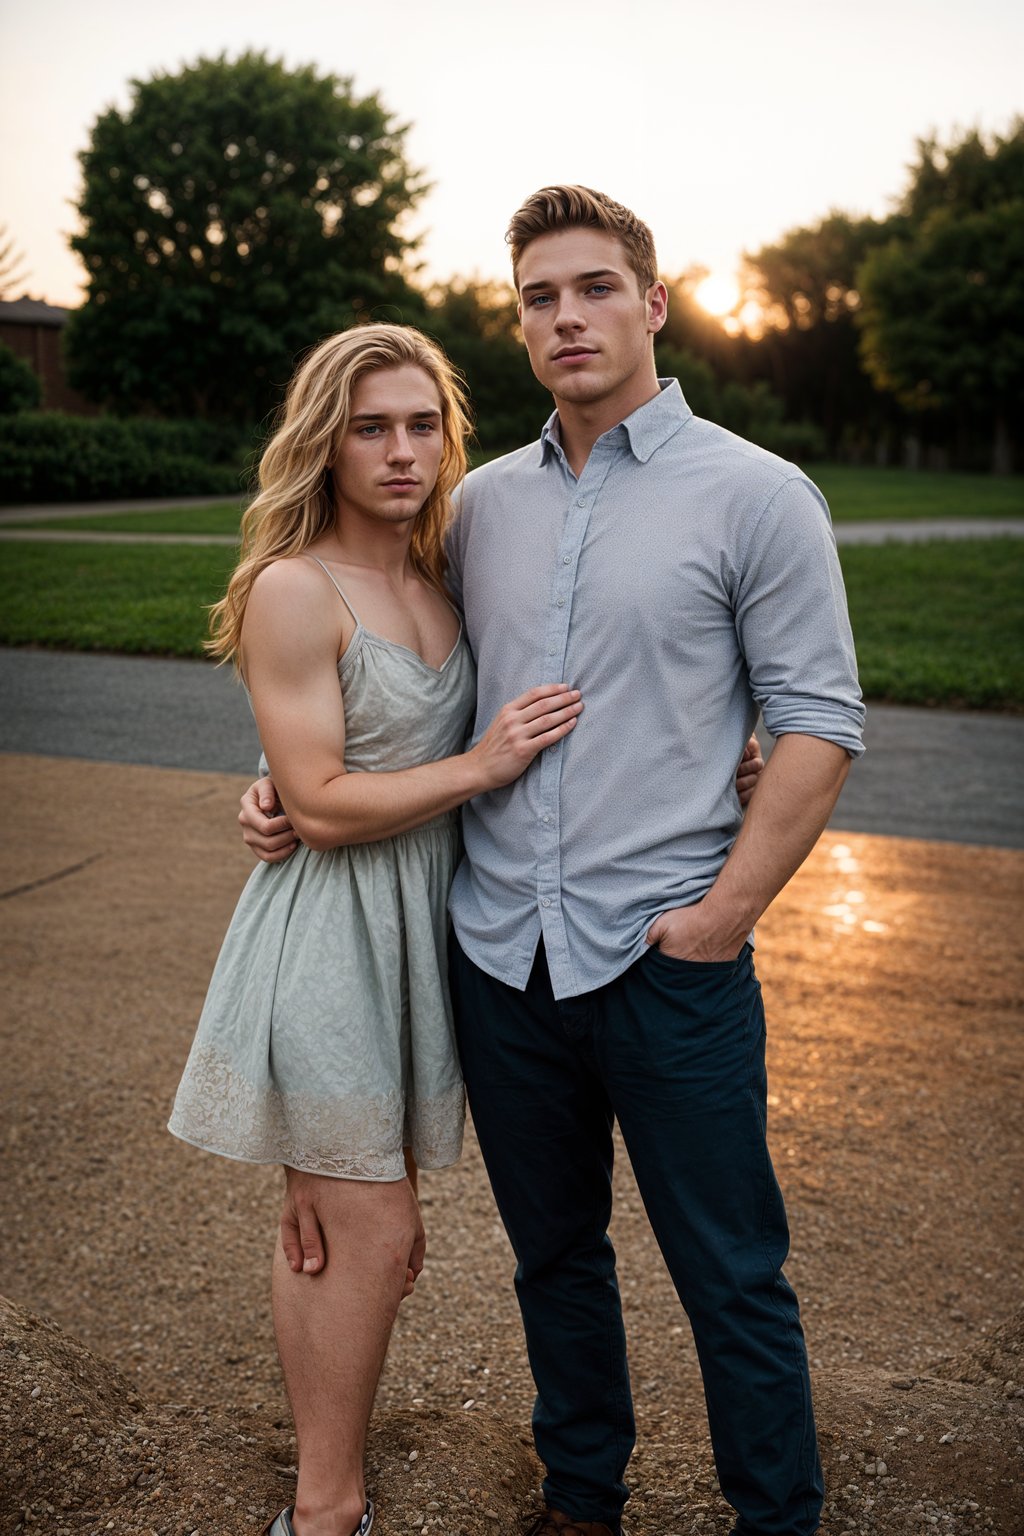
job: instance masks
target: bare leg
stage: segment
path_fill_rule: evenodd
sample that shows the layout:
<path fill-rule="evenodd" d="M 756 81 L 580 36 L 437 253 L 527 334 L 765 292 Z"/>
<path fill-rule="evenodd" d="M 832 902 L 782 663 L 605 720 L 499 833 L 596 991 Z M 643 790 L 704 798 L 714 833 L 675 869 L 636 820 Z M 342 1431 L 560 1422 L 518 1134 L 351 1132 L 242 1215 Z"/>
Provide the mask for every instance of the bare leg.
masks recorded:
<path fill-rule="evenodd" d="M 417 1205 L 409 1182 L 373 1183 L 294 1174 L 290 1169 L 287 1203 L 305 1202 L 301 1217 L 304 1231 L 315 1214 L 327 1260 L 318 1273 L 296 1273 L 289 1265 L 279 1240 L 273 1263 L 273 1307 L 277 1343 L 295 1423 L 299 1450 L 299 1471 L 294 1520 L 297 1536 L 347 1536 L 356 1529 L 365 1507 L 363 1460 L 368 1420 L 419 1226 Z"/>

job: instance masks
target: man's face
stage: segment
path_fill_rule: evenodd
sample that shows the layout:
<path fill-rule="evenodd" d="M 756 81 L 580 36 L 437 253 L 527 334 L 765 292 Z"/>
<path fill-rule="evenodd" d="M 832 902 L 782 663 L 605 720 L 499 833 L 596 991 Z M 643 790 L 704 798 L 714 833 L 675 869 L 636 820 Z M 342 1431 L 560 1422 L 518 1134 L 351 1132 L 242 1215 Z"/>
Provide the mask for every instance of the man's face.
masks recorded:
<path fill-rule="evenodd" d="M 631 411 L 641 400 L 629 404 L 630 396 L 639 390 L 645 399 L 654 376 L 650 338 L 665 323 L 666 291 L 659 282 L 642 295 L 624 246 L 616 236 L 600 230 L 575 228 L 543 235 L 530 242 L 521 256 L 518 272 L 520 320 L 533 371 L 558 400 L 580 405 L 597 404 L 621 396 Z"/>
<path fill-rule="evenodd" d="M 365 373 L 353 387 L 348 425 L 337 444 L 332 466 L 338 506 L 342 513 L 367 520 L 397 524 L 407 523 L 420 512 L 436 483 L 444 445 L 440 395 L 436 386 L 426 371 L 412 364 Z"/>

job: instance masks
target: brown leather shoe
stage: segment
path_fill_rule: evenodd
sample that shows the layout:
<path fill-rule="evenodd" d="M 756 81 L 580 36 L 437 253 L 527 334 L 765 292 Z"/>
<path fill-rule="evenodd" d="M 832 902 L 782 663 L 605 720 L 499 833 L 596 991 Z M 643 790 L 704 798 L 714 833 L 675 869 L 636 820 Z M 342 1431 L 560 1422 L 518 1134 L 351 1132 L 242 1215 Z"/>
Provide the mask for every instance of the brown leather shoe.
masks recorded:
<path fill-rule="evenodd" d="M 560 1510 L 549 1508 L 542 1513 L 527 1530 L 526 1536 L 624 1536 L 624 1533 L 615 1533 L 605 1524 L 574 1519 Z"/>

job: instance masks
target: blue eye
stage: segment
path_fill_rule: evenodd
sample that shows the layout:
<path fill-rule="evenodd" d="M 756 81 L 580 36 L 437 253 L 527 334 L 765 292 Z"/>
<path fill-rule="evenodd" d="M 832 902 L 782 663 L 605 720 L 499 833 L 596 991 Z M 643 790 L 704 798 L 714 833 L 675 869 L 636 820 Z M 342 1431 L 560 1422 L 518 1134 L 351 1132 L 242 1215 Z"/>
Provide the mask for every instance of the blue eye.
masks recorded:
<path fill-rule="evenodd" d="M 550 295 L 538 294 L 531 298 L 528 302 L 528 307 L 540 307 L 550 303 Z"/>

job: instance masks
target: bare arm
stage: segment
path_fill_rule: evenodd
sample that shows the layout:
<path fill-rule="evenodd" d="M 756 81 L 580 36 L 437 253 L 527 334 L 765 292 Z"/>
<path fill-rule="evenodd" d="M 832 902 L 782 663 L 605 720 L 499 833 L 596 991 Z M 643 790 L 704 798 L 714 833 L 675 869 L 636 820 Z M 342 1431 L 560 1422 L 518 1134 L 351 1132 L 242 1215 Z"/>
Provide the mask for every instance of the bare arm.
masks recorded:
<path fill-rule="evenodd" d="M 755 923 L 809 854 L 826 824 L 848 772 L 850 759 L 845 749 L 823 739 L 799 734 L 780 737 L 760 778 L 736 842 L 715 883 L 700 903 L 662 913 L 653 923 L 646 937 L 676 958 L 709 961 L 735 958 Z"/>
<path fill-rule="evenodd" d="M 479 794 L 513 781 L 545 746 L 563 738 L 573 727 L 581 706 L 578 692 L 557 684 L 536 687 L 504 707 L 474 749 L 436 762 L 392 772 L 350 773 L 344 767 L 345 726 L 337 673 L 341 621 L 335 593 L 310 562 L 283 559 L 261 572 L 250 593 L 243 630 L 243 661 L 259 731 L 279 796 L 296 835 L 314 850 L 382 839 L 411 829 Z"/>

